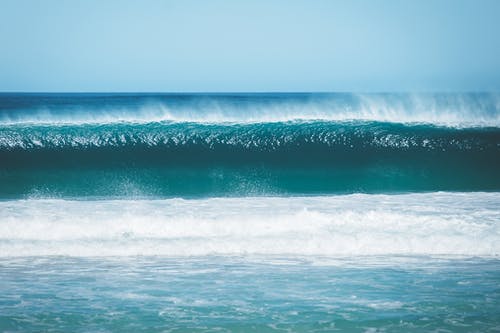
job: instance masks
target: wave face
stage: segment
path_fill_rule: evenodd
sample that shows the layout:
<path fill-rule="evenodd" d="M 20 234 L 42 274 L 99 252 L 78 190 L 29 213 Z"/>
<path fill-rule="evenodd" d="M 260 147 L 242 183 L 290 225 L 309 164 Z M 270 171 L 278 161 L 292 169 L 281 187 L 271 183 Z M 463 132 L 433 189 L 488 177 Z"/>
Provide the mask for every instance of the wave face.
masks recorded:
<path fill-rule="evenodd" d="M 183 256 L 229 255 L 275 255 L 280 256 L 301 255 L 326 256 L 359 255 L 443 255 L 500 256 L 499 193 L 428 193 L 397 195 L 366 195 L 362 194 L 320 197 L 278 198 L 274 197 L 218 198 L 192 200 L 174 199 L 163 200 L 115 201 L 20 200 L 0 202 L 0 255 L 4 257 L 58 255 L 81 256 L 119 256 L 142 255 Z"/>
<path fill-rule="evenodd" d="M 61 197 L 168 197 L 315 194 L 368 192 L 500 190 L 500 128 L 459 128 L 371 122 L 312 122 L 239 124 L 160 123 L 138 124 L 66 125 L 4 125 L 0 127 L 0 198 Z"/>
<path fill-rule="evenodd" d="M 259 122 L 284 122 L 296 120 L 318 120 L 335 121 L 356 120 L 407 123 L 426 123 L 450 126 L 468 127 L 473 126 L 500 126 L 500 93 L 438 94 L 365 94 L 339 93 L 332 94 L 304 93 L 282 94 L 271 93 L 263 94 L 246 94 L 0 94 L 0 124 L 39 123 L 49 124 L 102 123 L 130 122 L 141 123 L 164 121 L 213 123 L 230 122 L 236 123 Z"/>
<path fill-rule="evenodd" d="M 240 95 L 0 95 L 0 198 L 146 197 L 150 198 L 264 195 L 301 195 L 362 192 L 373 193 L 427 191 L 500 191 L 500 128 L 497 123 L 498 111 L 496 95 L 484 94 L 411 96 L 407 95 L 298 94 L 244 94 Z M 156 103 L 168 106 L 170 116 L 150 114 L 147 106 Z M 368 98 L 384 105 L 383 109 L 362 110 Z"/>

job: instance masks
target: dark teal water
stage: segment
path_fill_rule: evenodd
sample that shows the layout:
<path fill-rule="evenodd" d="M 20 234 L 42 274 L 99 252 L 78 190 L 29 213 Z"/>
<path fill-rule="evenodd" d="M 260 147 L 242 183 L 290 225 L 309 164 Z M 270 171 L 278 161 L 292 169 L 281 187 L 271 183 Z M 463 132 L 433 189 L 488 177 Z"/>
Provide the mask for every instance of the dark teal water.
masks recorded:
<path fill-rule="evenodd" d="M 500 189 L 500 131 L 497 127 L 455 128 L 418 124 L 401 124 L 360 121 L 295 121 L 290 122 L 239 124 L 211 124 L 167 122 L 153 123 L 46 125 L 30 124 L 0 125 L 0 198 L 20 198 L 41 195 L 52 197 L 106 196 L 119 197 L 136 196 L 153 197 L 234 196 L 271 194 L 276 195 L 346 193 L 363 192 L 372 193 L 424 191 L 495 191 Z"/>

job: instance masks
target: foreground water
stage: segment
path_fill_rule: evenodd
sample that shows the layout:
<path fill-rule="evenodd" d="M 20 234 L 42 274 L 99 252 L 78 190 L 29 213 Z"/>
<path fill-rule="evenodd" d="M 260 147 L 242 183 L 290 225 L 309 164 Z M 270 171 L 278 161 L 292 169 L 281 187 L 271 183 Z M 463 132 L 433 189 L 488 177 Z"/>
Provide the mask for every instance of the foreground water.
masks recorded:
<path fill-rule="evenodd" d="M 303 332 L 500 332 L 500 94 L 473 94 L 0 94 L 0 332 Z"/>
<path fill-rule="evenodd" d="M 492 332 L 500 330 L 499 310 L 500 306 L 500 259 L 424 257 L 364 257 L 350 258 L 267 257 L 219 257 L 185 258 L 144 257 L 99 258 L 39 257 L 2 259 L 0 266 L 0 330 L 16 332 L 306 332 L 330 332 L 337 331 L 360 332 Z"/>
<path fill-rule="evenodd" d="M 377 195 L 360 194 L 319 197 L 266 197 L 146 200 L 88 200 L 84 201 L 44 199 L 0 201 L 0 330 L 8 332 L 42 331 L 61 332 L 329 332 L 338 330 L 352 332 L 445 332 L 496 331 L 500 329 L 500 226 L 500 193 L 436 193 Z"/>

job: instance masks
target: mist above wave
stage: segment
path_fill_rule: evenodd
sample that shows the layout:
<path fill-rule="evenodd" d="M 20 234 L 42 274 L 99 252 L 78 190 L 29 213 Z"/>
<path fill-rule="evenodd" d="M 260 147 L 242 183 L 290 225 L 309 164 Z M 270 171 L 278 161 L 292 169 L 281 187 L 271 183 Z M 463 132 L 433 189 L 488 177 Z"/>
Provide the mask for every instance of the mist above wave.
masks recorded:
<path fill-rule="evenodd" d="M 142 123 L 166 121 L 178 122 L 225 123 L 284 122 L 298 120 L 318 120 L 335 121 L 356 120 L 407 123 L 428 123 L 447 126 L 500 126 L 500 94 L 491 93 L 469 94 L 365 94 L 337 93 L 335 94 L 70 94 L 0 95 L 0 124 L 36 123 L 41 124 L 109 123 L 124 122 Z"/>

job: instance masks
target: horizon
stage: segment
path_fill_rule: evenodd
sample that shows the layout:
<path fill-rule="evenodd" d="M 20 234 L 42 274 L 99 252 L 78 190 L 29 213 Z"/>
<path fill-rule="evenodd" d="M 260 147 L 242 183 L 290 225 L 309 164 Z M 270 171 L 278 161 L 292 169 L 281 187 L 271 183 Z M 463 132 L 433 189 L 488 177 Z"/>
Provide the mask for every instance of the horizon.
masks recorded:
<path fill-rule="evenodd" d="M 500 89 L 498 90 L 475 90 L 463 91 L 0 91 L 0 94 L 5 95 L 24 95 L 49 94 L 57 95 L 70 94 L 91 95 L 154 95 L 216 95 L 254 95 L 273 94 L 277 95 L 298 94 L 320 94 L 329 95 L 341 94 L 364 95 L 436 95 L 485 94 L 492 94 L 490 95 L 500 94 Z"/>

